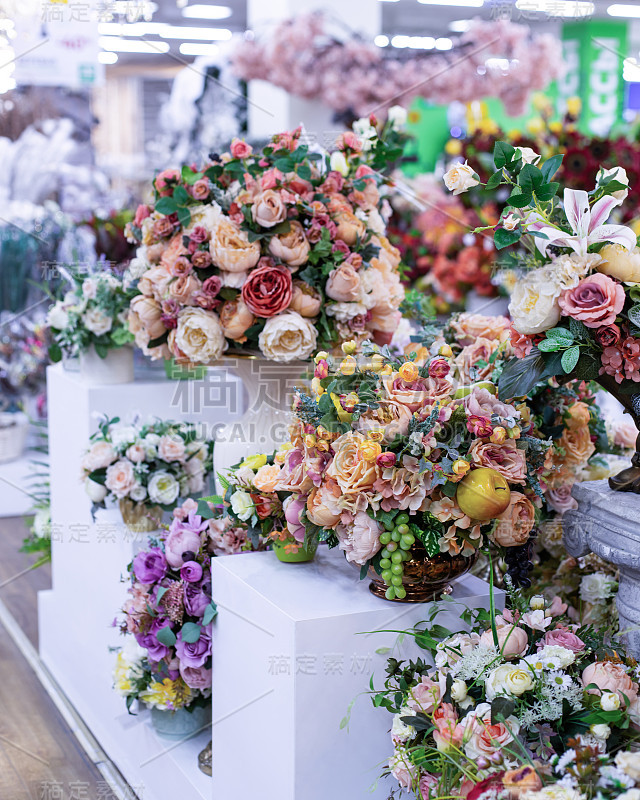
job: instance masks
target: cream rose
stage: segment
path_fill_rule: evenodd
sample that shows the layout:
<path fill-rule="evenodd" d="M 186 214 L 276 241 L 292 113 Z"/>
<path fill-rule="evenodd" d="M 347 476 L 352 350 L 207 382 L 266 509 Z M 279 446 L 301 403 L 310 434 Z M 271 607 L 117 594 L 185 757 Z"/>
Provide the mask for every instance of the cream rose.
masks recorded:
<path fill-rule="evenodd" d="M 349 263 L 344 263 L 330 272 L 326 283 L 325 290 L 328 297 L 338 302 L 354 302 L 360 299 L 360 287 L 361 281 L 359 273 Z"/>
<path fill-rule="evenodd" d="M 99 441 L 94 443 L 83 457 L 81 463 L 82 468 L 88 472 L 107 467 L 116 460 L 117 454 L 114 448 L 110 443 L 103 441 Z"/>
<path fill-rule="evenodd" d="M 481 183 L 472 167 L 466 162 L 463 164 L 455 164 L 446 172 L 443 179 L 446 186 L 454 195 L 458 195 Z"/>
<path fill-rule="evenodd" d="M 155 339 L 163 335 L 166 329 L 161 319 L 162 311 L 160 304 L 153 298 L 141 295 L 136 297 L 131 301 L 129 315 L 129 322 L 135 327 L 136 321 L 148 336 L 149 339 Z M 135 322 L 131 319 L 135 316 Z M 131 331 L 135 334 L 135 330 Z"/>
<path fill-rule="evenodd" d="M 318 291 L 302 280 L 293 280 L 292 297 L 290 305 L 290 309 L 298 313 L 304 317 L 315 317 L 319 312 L 322 305 L 322 298 Z"/>
<path fill-rule="evenodd" d="M 94 308 L 86 311 L 82 316 L 82 321 L 85 327 L 96 336 L 99 336 L 104 334 L 111 330 L 112 324 L 112 318 L 99 308 Z"/>
<path fill-rule="evenodd" d="M 606 170 L 604 167 L 600 167 L 596 177 L 596 181 L 598 185 L 602 185 L 606 179 L 611 178 L 627 187 L 629 186 L 629 179 L 626 171 L 624 168 L 618 166 Z M 626 188 L 613 192 L 611 196 L 618 201 L 618 205 L 622 204 L 628 195 L 630 189 Z"/>
<path fill-rule="evenodd" d="M 640 282 L 640 248 L 636 246 L 631 252 L 619 244 L 609 244 L 604 246 L 599 254 L 603 260 L 597 267 L 597 271 L 627 283 L 636 283 Z"/>
<path fill-rule="evenodd" d="M 530 335 L 543 332 L 555 326 L 560 319 L 561 313 L 558 300 L 562 291 L 562 287 L 558 285 L 552 268 L 548 267 L 534 270 L 518 280 L 512 293 L 509 308 L 514 328 L 521 334 Z"/>
<path fill-rule="evenodd" d="M 174 476 L 166 471 L 160 470 L 152 474 L 148 484 L 148 491 L 149 499 L 154 503 L 162 505 L 172 505 L 177 499 L 180 492 L 180 487 L 178 482 Z"/>
<path fill-rule="evenodd" d="M 519 667 L 513 665 L 505 664 L 499 666 L 490 673 L 487 678 L 485 684 L 487 699 L 492 700 L 497 696 L 504 694 L 514 696 L 520 696 L 534 687 L 534 682 L 531 671 L 527 668 Z"/>
<path fill-rule="evenodd" d="M 102 503 L 106 497 L 107 493 L 107 490 L 105 486 L 92 480 L 87 477 L 84 484 L 86 494 L 88 495 L 93 504 L 97 504 Z"/>
<path fill-rule="evenodd" d="M 119 499 L 125 498 L 136 483 L 133 466 L 131 462 L 125 459 L 121 459 L 108 467 L 107 469 L 105 485 L 107 489 Z"/>
<path fill-rule="evenodd" d="M 260 257 L 260 242 L 250 243 L 247 234 L 227 218 L 221 218 L 211 238 L 210 245 L 210 251 L 214 262 L 220 269 L 230 272 L 245 272 L 256 265 Z"/>
<path fill-rule="evenodd" d="M 157 447 L 159 457 L 163 460 L 169 462 L 183 461 L 185 457 L 185 444 L 183 439 L 177 435 L 162 435 Z"/>
<path fill-rule="evenodd" d="M 261 351 L 266 358 L 280 362 L 287 362 L 297 360 L 304 360 L 310 357 L 316 348 L 317 336 L 317 331 L 313 324 L 294 311 L 286 311 L 267 320 L 265 325 L 259 336 L 259 346 Z"/>
<path fill-rule="evenodd" d="M 540 155 L 535 152 L 532 148 L 528 147 L 517 147 L 515 150 L 517 155 L 521 157 L 524 164 L 535 164 L 540 159 Z"/>
<path fill-rule="evenodd" d="M 208 364 L 217 360 L 222 354 L 226 348 L 224 333 L 217 314 L 200 308 L 189 307 L 182 310 L 179 315 L 177 328 L 173 332 L 175 336 L 175 343 L 188 359 L 196 363 Z"/>
<path fill-rule="evenodd" d="M 310 249 L 310 245 L 305 236 L 304 230 L 300 222 L 296 221 L 291 221 L 289 232 L 273 236 L 269 243 L 269 250 L 271 254 L 282 261 L 290 267 L 298 267 L 306 263 Z"/>
<path fill-rule="evenodd" d="M 638 783 L 640 782 L 640 752 L 636 751 L 621 751 L 616 754 L 615 760 L 616 765 L 619 769 Z"/>
<path fill-rule="evenodd" d="M 279 193 L 272 189 L 268 189 L 256 196 L 251 209 L 253 220 L 262 227 L 268 228 L 273 227 L 286 219 L 287 213 L 286 206 Z"/>

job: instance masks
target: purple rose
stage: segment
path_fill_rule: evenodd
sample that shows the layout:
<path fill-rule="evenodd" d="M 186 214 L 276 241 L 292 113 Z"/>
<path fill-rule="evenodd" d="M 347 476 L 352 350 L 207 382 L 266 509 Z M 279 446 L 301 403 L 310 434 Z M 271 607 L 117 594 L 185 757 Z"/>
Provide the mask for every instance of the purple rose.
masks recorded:
<path fill-rule="evenodd" d="M 198 641 L 191 643 L 183 642 L 181 632 L 177 635 L 176 650 L 177 654 L 182 666 L 199 668 L 203 666 L 211 654 L 211 646 L 210 625 L 206 628 L 202 628 Z"/>
<path fill-rule="evenodd" d="M 199 585 L 187 583 L 184 590 L 184 605 L 186 613 L 191 616 L 198 618 L 203 616 L 205 610 L 211 601 L 210 583 Z"/>
<path fill-rule="evenodd" d="M 202 690 L 211 688 L 212 683 L 212 670 L 205 669 L 204 667 L 193 667 L 187 666 L 181 662 L 179 667 L 181 676 L 186 684 L 193 689 L 198 689 Z"/>
<path fill-rule="evenodd" d="M 165 556 L 168 563 L 173 569 L 180 569 L 185 561 L 192 561 L 200 550 L 201 544 L 200 533 L 208 527 L 208 520 L 204 520 L 192 512 L 185 522 L 175 518 L 172 523 L 165 544 Z"/>
<path fill-rule="evenodd" d="M 194 583 L 198 581 L 202 578 L 203 572 L 202 566 L 198 563 L 194 561 L 188 561 L 183 564 L 180 571 L 181 576 L 187 583 Z"/>
<path fill-rule="evenodd" d="M 147 650 L 150 660 L 155 661 L 160 661 L 166 657 L 169 653 L 169 648 L 157 640 L 157 635 L 160 630 L 171 626 L 171 622 L 164 618 L 157 618 L 153 623 L 147 634 L 136 634 L 135 637 L 139 645 Z"/>
<path fill-rule="evenodd" d="M 166 573 L 167 565 L 164 555 L 160 549 L 153 548 L 146 552 L 141 552 L 136 555 L 133 561 L 133 570 L 136 577 L 142 584 L 152 584 L 162 579 Z"/>

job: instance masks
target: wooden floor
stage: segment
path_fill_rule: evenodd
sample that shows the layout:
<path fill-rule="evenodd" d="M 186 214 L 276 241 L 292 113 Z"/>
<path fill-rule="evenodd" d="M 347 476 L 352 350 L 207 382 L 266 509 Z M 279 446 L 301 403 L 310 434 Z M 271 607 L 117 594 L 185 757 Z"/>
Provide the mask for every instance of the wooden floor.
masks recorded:
<path fill-rule="evenodd" d="M 31 668 L 0 622 L 0 800 L 112 800 L 114 796 L 107 782 L 81 748 L 69 727 L 54 705 Z M 25 533 L 22 519 L 0 519 L 0 598 L 37 650 L 37 591 L 51 587 L 50 565 L 31 570 L 29 566 L 37 559 L 18 551 Z"/>

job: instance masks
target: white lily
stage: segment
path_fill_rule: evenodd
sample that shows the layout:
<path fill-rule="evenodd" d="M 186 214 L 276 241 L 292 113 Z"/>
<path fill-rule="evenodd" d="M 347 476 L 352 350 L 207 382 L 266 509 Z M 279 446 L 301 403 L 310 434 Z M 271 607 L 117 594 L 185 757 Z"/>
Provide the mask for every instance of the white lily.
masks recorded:
<path fill-rule="evenodd" d="M 609 196 L 603 197 L 590 207 L 587 191 L 582 190 L 564 189 L 564 210 L 573 233 L 568 233 L 550 224 L 535 213 L 529 216 L 529 220 L 535 220 L 527 226 L 529 230 L 537 231 L 545 235 L 546 239 L 535 237 L 536 245 L 542 254 L 546 255 L 548 246 L 552 244 L 573 249 L 578 255 L 585 256 L 590 245 L 604 241 L 620 244 L 630 251 L 636 244 L 636 236 L 630 228 L 620 225 L 604 224 L 614 207 L 618 205 L 616 198 Z"/>

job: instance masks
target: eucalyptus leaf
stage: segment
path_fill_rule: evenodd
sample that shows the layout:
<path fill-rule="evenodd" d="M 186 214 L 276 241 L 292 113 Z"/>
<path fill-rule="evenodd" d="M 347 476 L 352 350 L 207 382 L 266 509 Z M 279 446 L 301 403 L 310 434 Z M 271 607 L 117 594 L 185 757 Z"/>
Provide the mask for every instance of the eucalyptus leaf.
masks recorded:
<path fill-rule="evenodd" d="M 190 622 L 185 622 L 181 630 L 181 640 L 187 643 L 194 643 L 199 640 L 201 633 L 201 626 L 196 623 Z"/>

